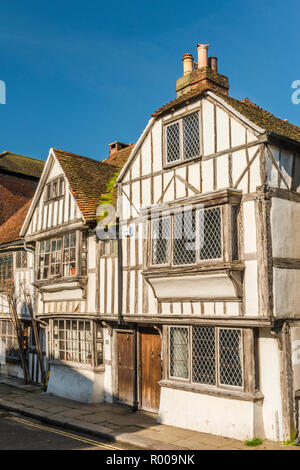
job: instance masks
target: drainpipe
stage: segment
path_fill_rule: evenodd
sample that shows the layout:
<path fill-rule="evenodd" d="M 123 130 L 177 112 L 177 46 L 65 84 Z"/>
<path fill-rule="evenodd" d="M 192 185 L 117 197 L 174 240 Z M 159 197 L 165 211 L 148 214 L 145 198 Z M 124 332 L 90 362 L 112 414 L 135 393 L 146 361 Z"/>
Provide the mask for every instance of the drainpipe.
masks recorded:
<path fill-rule="evenodd" d="M 119 326 L 123 325 L 122 309 L 123 289 L 123 281 L 122 260 L 122 239 L 120 227 L 120 219 L 118 216 L 117 221 L 117 226 L 116 228 L 118 244 L 118 324 Z"/>
<path fill-rule="evenodd" d="M 134 325 L 133 336 L 134 334 L 133 339 L 134 344 L 133 346 L 134 350 L 133 366 L 133 411 L 137 411 L 138 409 L 138 362 L 137 353 L 138 349 L 137 340 L 137 324 Z"/>
<path fill-rule="evenodd" d="M 35 250 L 33 249 L 28 248 L 27 245 L 27 244 L 25 240 L 23 240 L 24 246 L 25 251 L 26 251 L 35 255 Z"/>

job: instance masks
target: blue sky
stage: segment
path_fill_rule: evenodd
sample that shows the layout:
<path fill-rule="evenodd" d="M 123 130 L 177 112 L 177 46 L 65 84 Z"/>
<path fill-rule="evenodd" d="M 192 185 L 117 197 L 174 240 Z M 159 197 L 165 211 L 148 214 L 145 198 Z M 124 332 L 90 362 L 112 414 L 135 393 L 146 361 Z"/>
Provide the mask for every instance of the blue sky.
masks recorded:
<path fill-rule="evenodd" d="M 0 105 L 0 151 L 6 150 L 45 159 L 51 146 L 99 159 L 106 158 L 108 151 L 108 143 L 117 140 L 129 143 L 136 141 L 154 110 L 175 97 L 175 80 L 182 75 L 182 54 L 190 51 L 196 59 L 196 44 L 200 42 L 212 44 L 208 53 L 218 57 L 220 73 L 228 75 L 231 87 L 229 95 L 239 98 L 247 97 L 273 113 L 300 126 L 300 106 L 291 103 L 291 82 L 300 79 L 299 55 L 300 35 L 300 3 L 293 0 L 286 2 L 276 0 L 202 1 L 155 0 L 106 2 L 89 0 L 82 2 L 76 0 L 22 1 L 1 2 L 0 55 L 0 80 L 5 81 L 7 89 L 7 105 Z"/>

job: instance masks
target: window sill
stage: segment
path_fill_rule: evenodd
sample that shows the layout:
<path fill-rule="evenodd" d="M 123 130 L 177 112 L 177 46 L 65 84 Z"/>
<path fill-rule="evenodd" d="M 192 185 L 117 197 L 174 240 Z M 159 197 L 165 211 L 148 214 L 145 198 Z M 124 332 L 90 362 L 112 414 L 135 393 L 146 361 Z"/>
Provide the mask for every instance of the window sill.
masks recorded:
<path fill-rule="evenodd" d="M 39 287 L 44 287 L 54 284 L 59 284 L 76 282 L 85 283 L 87 282 L 87 276 L 85 275 L 73 275 L 75 276 L 63 277 L 54 277 L 46 279 L 40 280 L 36 280 L 33 284 L 34 286 Z"/>
<path fill-rule="evenodd" d="M 92 365 L 74 362 L 61 360 L 61 361 L 53 359 L 49 361 L 50 367 L 51 365 L 55 366 L 78 370 L 79 369 L 84 370 L 82 369 L 97 373 L 98 372 L 102 372 L 102 368 L 100 371 L 100 367 L 93 367 Z"/>
<path fill-rule="evenodd" d="M 213 396 L 252 402 L 262 402 L 264 397 L 262 393 L 258 391 L 251 393 L 247 393 L 241 390 L 223 389 L 201 385 L 192 384 L 188 383 L 165 380 L 160 380 L 159 385 L 163 387 L 203 394 Z"/>
<path fill-rule="evenodd" d="M 234 270 L 243 271 L 245 268 L 245 264 L 241 261 L 224 262 L 223 260 L 214 261 L 213 259 L 209 261 L 204 261 L 198 264 L 180 265 L 173 266 L 167 265 L 152 265 L 142 271 L 142 273 L 145 277 L 154 275 L 171 274 L 195 273 L 214 271 Z"/>

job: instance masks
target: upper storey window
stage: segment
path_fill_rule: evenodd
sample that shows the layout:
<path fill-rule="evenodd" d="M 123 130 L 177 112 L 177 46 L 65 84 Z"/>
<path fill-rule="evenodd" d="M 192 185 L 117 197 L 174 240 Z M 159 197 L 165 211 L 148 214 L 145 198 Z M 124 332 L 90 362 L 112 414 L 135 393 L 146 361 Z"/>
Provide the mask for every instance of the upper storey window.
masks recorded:
<path fill-rule="evenodd" d="M 0 258 L 0 282 L 7 281 L 13 279 L 13 256 L 12 254 L 9 254 L 5 255 L 1 255 Z"/>
<path fill-rule="evenodd" d="M 58 177 L 47 184 L 46 189 L 46 201 L 47 201 L 63 196 L 65 191 L 65 187 L 64 178 L 62 177 Z"/>
<path fill-rule="evenodd" d="M 199 116 L 199 112 L 194 112 L 175 121 L 165 126 L 165 140 L 166 162 L 168 164 L 184 161 L 196 157 L 200 155 L 200 137 Z"/>
<path fill-rule="evenodd" d="M 85 275 L 87 270 L 86 261 L 87 263 L 87 250 L 86 235 L 83 233 L 80 237 L 80 233 L 76 238 L 76 231 L 62 236 L 42 241 L 39 244 L 38 272 L 37 276 L 38 280 L 44 280 L 56 277 L 66 277 L 66 278 L 81 274 L 81 275 Z M 79 268 L 79 262 L 76 248 L 79 243 L 81 243 L 80 258 L 80 271 Z"/>
<path fill-rule="evenodd" d="M 199 263 L 206 260 L 214 260 L 221 259 L 223 255 L 222 220 L 222 214 L 220 206 L 206 209 L 195 209 L 187 211 L 179 211 L 166 217 L 162 216 L 152 221 L 151 265 L 186 265 Z"/>

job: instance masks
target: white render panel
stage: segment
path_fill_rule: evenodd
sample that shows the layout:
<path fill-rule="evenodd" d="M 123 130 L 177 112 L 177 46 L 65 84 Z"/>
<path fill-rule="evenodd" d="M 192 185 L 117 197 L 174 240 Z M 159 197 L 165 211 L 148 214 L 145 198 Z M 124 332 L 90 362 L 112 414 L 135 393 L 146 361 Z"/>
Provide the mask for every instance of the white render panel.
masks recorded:
<path fill-rule="evenodd" d="M 214 302 L 204 302 L 204 315 L 213 316 L 215 312 L 214 309 Z"/>
<path fill-rule="evenodd" d="M 151 203 L 151 183 L 150 178 L 148 178 L 142 181 L 142 206 L 145 207 L 149 206 Z"/>
<path fill-rule="evenodd" d="M 229 117 L 227 113 L 226 113 L 217 106 L 217 151 L 221 151 L 229 148 Z"/>
<path fill-rule="evenodd" d="M 239 315 L 239 307 L 240 303 L 238 302 L 226 302 L 226 315 L 231 316 Z"/>
<path fill-rule="evenodd" d="M 259 156 L 257 156 L 252 164 L 250 168 L 250 193 L 256 191 L 257 186 L 260 186 L 262 183 L 260 175 L 260 169 Z M 252 157 L 251 152 L 249 151 L 250 160 Z M 254 146 L 253 150 L 256 149 Z"/>
<path fill-rule="evenodd" d="M 134 182 L 136 183 L 132 183 L 132 201 L 133 205 L 132 210 L 132 216 L 134 217 L 138 217 L 140 209 L 140 183 L 138 182 Z"/>
<path fill-rule="evenodd" d="M 265 438 L 275 441 L 279 441 L 283 440 L 282 427 L 282 414 L 281 399 L 280 376 L 280 369 L 278 343 L 277 339 L 273 337 L 267 329 L 259 329 L 259 365 L 260 375 L 261 391 L 264 396 L 263 407 L 263 418 Z"/>
<path fill-rule="evenodd" d="M 293 269 L 273 268 L 273 285 L 274 307 L 274 315 L 277 316 L 295 318 L 300 316 L 299 288 L 300 284 L 300 269 Z M 289 293 L 287 295 L 282 293 Z"/>
<path fill-rule="evenodd" d="M 256 253 L 256 232 L 255 209 L 254 201 L 248 201 L 243 203 L 243 213 L 244 235 L 244 247 L 245 253 Z"/>
<path fill-rule="evenodd" d="M 154 191 L 154 203 L 157 203 L 160 199 L 162 195 L 163 190 L 162 185 L 162 178 L 159 174 L 159 176 L 154 177 L 153 181 Z"/>
<path fill-rule="evenodd" d="M 257 273 L 257 263 L 256 259 L 251 261 L 246 261 L 245 264 L 246 267 L 245 272 L 244 282 L 245 288 L 245 314 L 249 316 L 254 315 L 258 315 L 258 296 Z"/>
<path fill-rule="evenodd" d="M 176 179 L 176 198 L 182 198 L 186 196 L 186 187 L 183 182 L 182 182 L 178 179 Z M 186 172 L 185 168 L 180 168 L 176 169 L 176 175 L 179 175 L 182 179 L 186 180 Z"/>
<path fill-rule="evenodd" d="M 247 143 L 253 142 L 257 140 L 257 137 L 251 132 L 247 130 Z"/>
<path fill-rule="evenodd" d="M 191 165 L 189 168 L 189 174 L 188 172 L 189 177 L 189 181 L 188 181 L 193 187 L 199 191 L 200 191 L 200 165 L 198 162 L 197 164 Z"/>
<path fill-rule="evenodd" d="M 140 156 L 138 153 L 135 157 L 135 158 L 131 165 L 131 178 L 134 179 L 140 176 Z"/>
<path fill-rule="evenodd" d="M 158 299 L 166 299 L 171 298 L 184 299 L 191 298 L 218 299 L 235 298 L 236 294 L 234 286 L 231 280 L 227 274 L 220 273 L 216 274 L 205 274 L 203 273 L 198 275 L 196 274 L 186 276 L 162 277 L 154 277 L 149 279 L 149 283 L 152 285 Z"/>
<path fill-rule="evenodd" d="M 241 146 L 239 145 L 244 145 L 246 142 L 245 137 L 246 139 L 246 134 L 245 127 L 239 123 L 236 119 L 231 118 L 231 135 L 232 147 Z"/>
<path fill-rule="evenodd" d="M 216 159 L 217 171 L 217 189 L 219 189 L 229 187 L 229 170 L 228 155 L 222 155 Z"/>
<path fill-rule="evenodd" d="M 285 183 L 281 179 L 281 187 L 285 189 L 287 188 L 286 183 L 288 184 L 288 188 L 291 189 L 292 176 L 293 162 L 293 153 L 282 149 L 281 154 L 280 162 L 280 166 L 281 172 L 285 180 Z"/>
<path fill-rule="evenodd" d="M 151 172 L 151 145 L 150 134 L 148 134 L 143 144 L 142 149 L 142 174 L 145 175 L 149 175 Z"/>
<path fill-rule="evenodd" d="M 251 402 L 244 401 L 212 396 L 164 387 L 162 385 L 159 415 L 159 422 L 166 425 L 177 426 L 187 429 L 244 440 L 253 438 L 256 430 L 254 424 L 254 404 Z"/>
<path fill-rule="evenodd" d="M 214 160 L 210 159 L 208 160 L 204 160 L 202 163 L 202 191 L 203 193 L 212 191 L 213 189 L 213 161 Z"/>
<path fill-rule="evenodd" d="M 215 147 L 214 134 L 214 105 L 206 100 L 202 100 L 203 132 L 203 141 L 204 155 L 213 154 L 215 150 L 214 145 Z"/>
<path fill-rule="evenodd" d="M 271 186 L 276 187 L 278 187 L 278 172 L 271 160 L 268 154 L 266 152 L 268 164 L 268 182 Z M 276 163 L 277 163 L 278 167 L 280 166 L 279 160 L 280 152 L 278 148 L 273 146 L 269 146 L 269 148 L 273 156 Z"/>
<path fill-rule="evenodd" d="M 153 142 L 153 170 L 154 172 L 159 171 L 162 169 L 162 147 L 161 143 L 162 135 L 162 129 L 161 122 L 157 121 L 154 125 L 152 130 Z"/>
<path fill-rule="evenodd" d="M 235 185 L 240 177 L 247 166 L 246 151 L 244 150 L 240 150 L 242 151 L 233 152 L 232 157 L 232 170 L 233 184 Z M 247 184 L 243 186 L 243 188 L 247 193 Z M 247 174 L 245 179 L 245 177 L 244 176 L 246 183 L 247 181 Z M 239 189 L 243 189 L 241 188 L 239 187 Z"/>
<path fill-rule="evenodd" d="M 300 204 L 296 202 L 286 200 L 277 198 L 272 198 L 271 219 L 272 247 L 273 256 L 280 258 L 300 258 L 300 237 L 294 235 L 300 233 Z"/>

